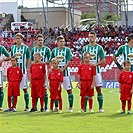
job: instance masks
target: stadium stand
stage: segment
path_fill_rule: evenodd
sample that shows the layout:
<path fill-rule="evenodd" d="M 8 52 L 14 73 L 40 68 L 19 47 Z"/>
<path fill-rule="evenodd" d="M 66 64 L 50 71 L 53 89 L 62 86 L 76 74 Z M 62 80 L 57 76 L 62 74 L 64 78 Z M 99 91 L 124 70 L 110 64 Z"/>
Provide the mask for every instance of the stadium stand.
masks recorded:
<path fill-rule="evenodd" d="M 46 45 L 51 49 L 57 46 L 55 39 L 58 35 L 63 35 L 65 38 L 66 46 L 70 48 L 71 48 L 72 53 L 73 55 L 73 59 L 69 67 L 70 73 L 74 80 L 77 80 L 77 76 L 76 72 L 79 65 L 80 64 L 81 52 L 83 46 L 89 43 L 88 40 L 88 34 L 90 29 L 89 29 L 86 31 L 79 31 L 78 29 L 73 32 L 72 31 L 68 31 L 68 29 L 61 29 L 57 27 L 53 28 L 55 29 L 50 28 L 49 30 L 46 30 L 44 26 L 43 28 L 35 29 L 22 29 L 19 31 L 16 28 L 16 31 L 11 31 L 6 30 L 4 31 L 0 31 L 0 44 L 4 46 L 10 51 L 11 46 L 15 43 L 14 39 L 17 32 L 20 32 L 24 35 L 24 39 L 23 41 L 30 49 L 36 45 L 35 40 L 35 36 L 40 33 L 41 33 L 45 36 L 44 40 L 44 45 Z M 101 27 L 95 26 L 94 29 L 97 34 L 97 38 L 96 42 L 101 45 L 104 49 L 106 54 L 106 62 L 102 67 L 101 65 L 101 69 L 103 80 L 117 80 L 117 78 L 119 74 L 120 71 L 117 68 L 115 64 L 112 60 L 112 56 L 114 52 L 118 49 L 119 46 L 123 45 L 128 41 L 127 39 L 127 35 L 132 32 L 133 32 L 133 27 L 130 27 L 130 25 L 127 29 L 123 26 L 118 27 L 116 26 L 114 27 L 110 25 L 109 26 Z M 6 68 L 5 66 L 4 69 L 7 68 L 10 63 L 9 64 L 5 64 Z M 119 61 L 122 61 L 122 57 L 119 57 Z M 122 64 L 122 62 L 119 63 Z"/>

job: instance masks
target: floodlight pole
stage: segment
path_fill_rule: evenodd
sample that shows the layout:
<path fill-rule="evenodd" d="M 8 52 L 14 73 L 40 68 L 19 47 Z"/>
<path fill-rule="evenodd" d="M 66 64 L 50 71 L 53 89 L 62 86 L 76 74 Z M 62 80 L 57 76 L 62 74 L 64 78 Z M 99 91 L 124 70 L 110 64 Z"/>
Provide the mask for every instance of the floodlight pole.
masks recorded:
<path fill-rule="evenodd" d="M 44 1 L 42 0 L 42 4 L 43 8 L 44 16 L 45 28 L 48 29 L 48 0 L 46 0 L 46 6 L 44 8 Z"/>
<path fill-rule="evenodd" d="M 74 0 L 68 0 L 68 26 L 70 23 L 70 19 L 71 17 L 71 22 L 72 32 L 74 29 Z"/>
<path fill-rule="evenodd" d="M 96 0 L 96 20 L 99 27 L 100 25 L 100 20 L 99 7 L 100 0 Z"/>

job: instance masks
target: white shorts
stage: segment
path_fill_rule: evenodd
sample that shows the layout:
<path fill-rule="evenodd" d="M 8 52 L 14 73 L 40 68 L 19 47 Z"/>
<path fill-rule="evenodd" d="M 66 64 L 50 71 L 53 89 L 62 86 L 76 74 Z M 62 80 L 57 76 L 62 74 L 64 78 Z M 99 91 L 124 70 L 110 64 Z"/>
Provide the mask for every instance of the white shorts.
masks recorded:
<path fill-rule="evenodd" d="M 63 79 L 63 86 L 65 90 L 71 90 L 72 88 L 72 86 L 71 81 L 69 76 L 64 76 Z"/>
<path fill-rule="evenodd" d="M 4 87 L 3 86 L 3 73 L 1 67 L 0 69 L 0 88 Z"/>
<path fill-rule="evenodd" d="M 98 86 L 102 86 L 102 77 L 100 73 L 97 73 L 95 77 L 95 86 L 97 87 Z"/>
<path fill-rule="evenodd" d="M 20 88 L 23 89 L 28 89 L 28 81 L 27 74 L 23 74 L 22 80 L 20 84 Z"/>

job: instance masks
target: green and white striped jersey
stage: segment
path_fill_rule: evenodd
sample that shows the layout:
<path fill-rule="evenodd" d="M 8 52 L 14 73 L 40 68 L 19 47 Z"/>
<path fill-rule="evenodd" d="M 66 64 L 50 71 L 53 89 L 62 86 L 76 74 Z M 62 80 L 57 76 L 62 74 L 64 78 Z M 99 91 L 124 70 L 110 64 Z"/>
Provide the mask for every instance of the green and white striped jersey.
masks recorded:
<path fill-rule="evenodd" d="M 82 60 L 83 58 L 83 53 L 85 52 L 89 52 L 91 57 L 90 63 L 91 61 L 91 63 L 95 63 L 95 64 L 99 62 L 101 58 L 102 59 L 105 58 L 104 50 L 103 50 L 102 46 L 98 45 L 100 44 L 95 44 L 92 48 L 92 45 L 91 47 L 89 43 L 88 45 L 84 46 L 82 50 Z M 98 66 L 96 66 L 96 73 L 100 73 L 100 67 Z"/>
<path fill-rule="evenodd" d="M 133 71 L 133 48 L 129 47 L 129 46 L 126 42 L 126 44 L 119 47 L 117 51 L 116 51 L 114 55 L 117 57 L 120 55 L 123 55 L 124 59 L 125 60 L 129 60 L 131 64 L 131 71 Z"/>
<path fill-rule="evenodd" d="M 2 56 L 3 54 L 7 57 L 11 56 L 10 55 L 7 50 L 6 50 L 4 46 L 0 46 L 0 59 L 4 58 Z"/>
<path fill-rule="evenodd" d="M 30 56 L 28 45 L 27 47 L 25 44 L 21 44 L 21 45 L 19 48 L 17 45 L 13 45 L 11 48 L 11 56 L 15 56 L 14 55 L 18 58 L 18 65 L 22 70 L 23 74 L 27 74 L 26 67 L 26 60 L 31 57 Z"/>
<path fill-rule="evenodd" d="M 72 54 L 70 48 L 68 48 L 64 46 L 61 50 L 57 47 L 52 50 L 51 59 L 56 57 L 58 59 L 59 63 L 59 68 L 61 68 L 65 66 L 67 62 L 68 61 L 72 60 Z M 67 69 L 63 72 L 64 76 L 69 76 L 69 73 Z"/>
<path fill-rule="evenodd" d="M 29 58 L 33 61 L 34 60 L 34 56 L 33 55 L 37 52 L 41 53 L 42 57 L 41 61 L 44 62 L 48 62 L 50 59 L 51 54 L 51 50 L 47 47 L 46 46 L 42 46 L 42 48 L 38 48 L 38 46 L 34 47 L 33 47 L 31 51 L 31 58 Z"/>

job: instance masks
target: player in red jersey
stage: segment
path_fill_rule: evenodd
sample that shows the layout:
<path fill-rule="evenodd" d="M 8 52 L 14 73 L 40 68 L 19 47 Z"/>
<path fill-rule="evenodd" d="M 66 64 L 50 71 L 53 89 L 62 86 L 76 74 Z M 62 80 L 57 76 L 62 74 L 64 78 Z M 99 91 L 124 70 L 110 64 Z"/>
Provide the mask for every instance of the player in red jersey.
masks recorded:
<path fill-rule="evenodd" d="M 32 63 L 30 68 L 31 78 L 31 83 L 30 81 L 31 89 L 32 105 L 32 110 L 31 108 L 30 112 L 35 112 L 36 110 L 36 99 L 39 98 L 40 98 L 41 112 L 44 112 L 44 104 L 45 88 L 45 75 L 46 77 L 45 64 L 39 60 L 41 60 L 41 54 L 38 52 L 34 54 L 34 60 L 33 65 Z"/>
<path fill-rule="evenodd" d="M 7 69 L 7 73 L 8 87 L 8 109 L 7 109 L 3 112 L 8 112 L 10 111 L 17 112 L 16 108 L 17 102 L 17 96 L 20 96 L 20 83 L 22 79 L 23 76 L 21 68 L 17 66 L 17 62 L 18 62 L 16 57 L 14 56 L 11 57 L 11 62 L 12 66 Z M 11 104 L 11 98 L 14 97 L 14 101 L 12 107 Z"/>
<path fill-rule="evenodd" d="M 94 80 L 96 73 L 95 67 L 89 64 L 90 62 L 90 54 L 87 52 L 86 51 L 83 55 L 83 64 L 80 65 L 78 71 L 78 87 L 80 88 L 81 104 L 81 110 L 79 111 L 80 113 L 85 112 L 86 112 L 86 108 L 88 99 L 89 97 L 89 107 L 90 113 L 94 113 L 94 112 L 92 108 L 93 101 L 92 96 L 94 96 Z"/>
<path fill-rule="evenodd" d="M 61 84 L 63 81 L 63 74 L 60 70 L 59 72 L 58 65 L 59 63 L 57 59 L 55 58 L 54 57 L 51 61 L 52 66 L 53 68 L 48 77 L 48 78 L 50 82 L 49 81 L 50 91 L 50 99 L 51 97 L 50 104 L 50 108 L 53 112 L 53 104 L 55 101 L 55 107 L 54 112 L 58 111 L 60 113 L 62 113 L 62 103 L 61 90 L 62 92 Z M 58 101 L 59 103 L 59 111 L 58 109 Z"/>
<path fill-rule="evenodd" d="M 121 73 L 119 77 L 119 80 L 118 80 L 120 84 L 120 90 L 119 88 L 120 95 L 120 99 L 122 103 L 122 109 L 123 111 L 119 114 L 124 114 L 125 112 L 126 100 L 128 103 L 128 110 L 127 114 L 131 114 L 131 102 L 133 91 L 133 72 L 131 72 L 131 65 L 130 61 L 126 60 L 124 62 L 124 69 Z"/>

